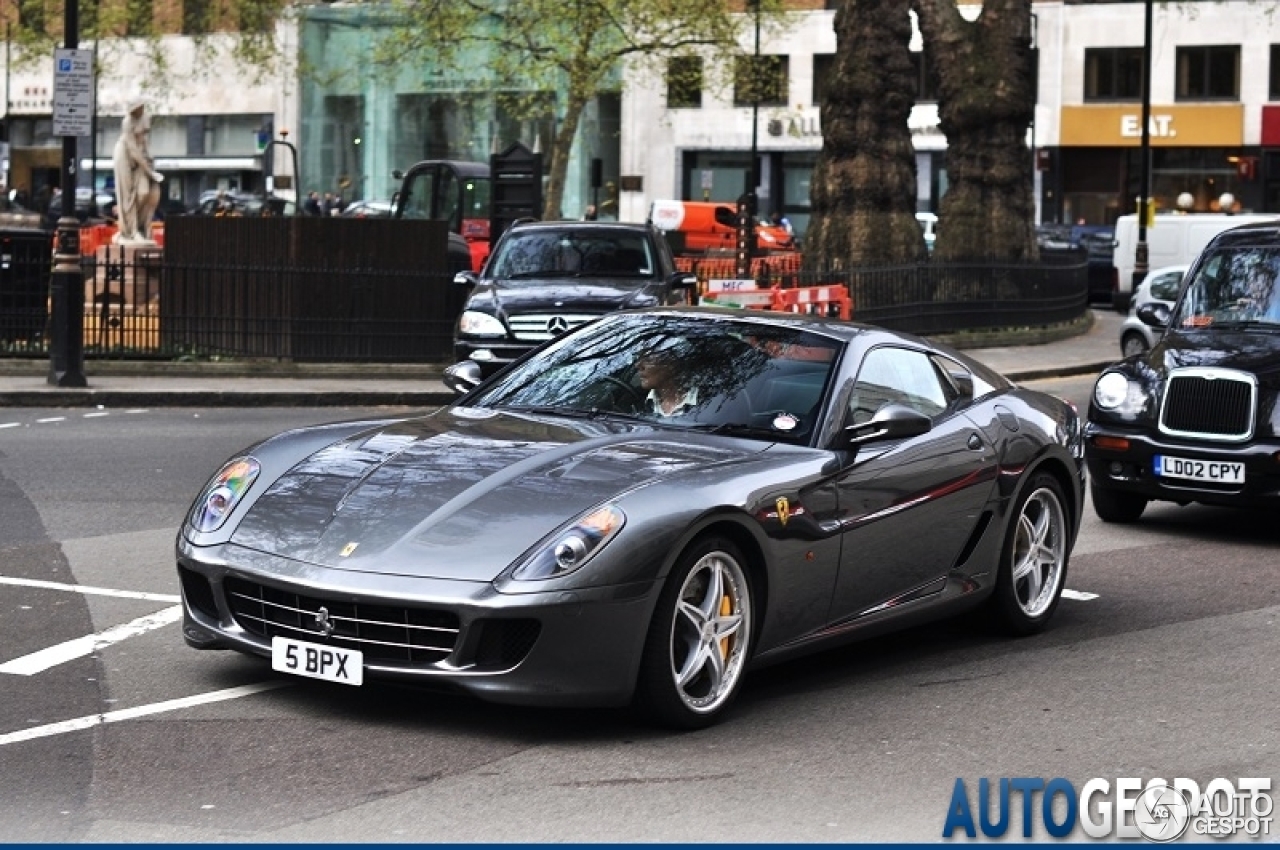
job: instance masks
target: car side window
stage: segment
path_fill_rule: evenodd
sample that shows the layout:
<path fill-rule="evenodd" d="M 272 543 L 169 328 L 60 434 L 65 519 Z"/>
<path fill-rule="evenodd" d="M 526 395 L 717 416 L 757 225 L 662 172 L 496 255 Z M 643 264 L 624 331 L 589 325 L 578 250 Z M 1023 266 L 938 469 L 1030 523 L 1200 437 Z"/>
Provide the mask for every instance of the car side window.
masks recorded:
<path fill-rule="evenodd" d="M 873 348 L 865 356 L 855 381 L 849 412 L 853 425 L 867 421 L 884 405 L 892 403 L 902 404 L 932 418 L 942 413 L 957 395 L 955 387 L 945 385 L 942 376 L 926 353 L 918 350 L 887 346 Z"/>

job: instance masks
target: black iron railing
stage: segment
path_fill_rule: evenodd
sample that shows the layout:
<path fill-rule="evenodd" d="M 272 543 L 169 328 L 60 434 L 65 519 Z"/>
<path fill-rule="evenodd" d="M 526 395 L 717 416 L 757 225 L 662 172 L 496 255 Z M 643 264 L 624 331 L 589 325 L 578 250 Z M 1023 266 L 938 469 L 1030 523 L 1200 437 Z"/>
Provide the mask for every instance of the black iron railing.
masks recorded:
<path fill-rule="evenodd" d="M 265 358 L 301 362 L 450 362 L 454 324 L 467 291 L 452 283 L 442 222 L 304 218 L 248 219 L 193 217 L 166 221 L 164 247 L 102 245 L 84 258 L 84 352 L 87 359 Z M 852 319 L 919 334 L 1052 325 L 1080 318 L 1088 308 L 1088 268 L 1084 255 L 1021 265 L 924 263 L 821 274 L 795 271 L 761 274 L 758 285 L 791 287 L 837 284 L 851 292 Z M 48 357 L 48 295 L 52 239 L 47 232 L 0 229 L 0 357 Z"/>

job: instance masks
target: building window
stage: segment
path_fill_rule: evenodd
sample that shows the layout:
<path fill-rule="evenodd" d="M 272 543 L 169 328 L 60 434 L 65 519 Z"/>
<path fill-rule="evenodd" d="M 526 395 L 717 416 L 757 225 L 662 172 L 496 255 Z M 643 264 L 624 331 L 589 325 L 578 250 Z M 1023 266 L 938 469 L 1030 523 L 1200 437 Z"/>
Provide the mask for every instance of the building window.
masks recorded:
<path fill-rule="evenodd" d="M 1271 45 L 1270 50 L 1269 85 L 1269 100 L 1280 100 L 1280 45 Z"/>
<path fill-rule="evenodd" d="M 915 83 L 915 102 L 936 102 L 938 98 L 937 91 L 936 78 L 931 60 L 927 53 L 923 51 L 912 51 L 911 58 Z"/>
<path fill-rule="evenodd" d="M 703 76 L 703 66 L 701 57 L 684 56 L 671 58 L 668 63 L 667 72 L 667 108 L 700 108 L 702 104 Z"/>
<path fill-rule="evenodd" d="M 1238 100 L 1239 94 L 1240 47 L 1236 45 L 1221 46 L 1206 46 L 1178 47 L 1176 57 L 1177 73 L 1175 94 L 1176 100 Z"/>
<path fill-rule="evenodd" d="M 734 105 L 739 106 L 784 106 L 788 104 L 789 70 L 789 57 L 780 55 L 737 56 L 734 78 Z"/>
<path fill-rule="evenodd" d="M 1085 76 L 1084 101 L 1125 101 L 1141 99 L 1144 69 L 1143 48 L 1090 48 L 1085 50 Z"/>
<path fill-rule="evenodd" d="M 813 54 L 813 64 L 812 105 L 821 107 L 824 103 L 831 76 L 835 69 L 835 54 Z"/>

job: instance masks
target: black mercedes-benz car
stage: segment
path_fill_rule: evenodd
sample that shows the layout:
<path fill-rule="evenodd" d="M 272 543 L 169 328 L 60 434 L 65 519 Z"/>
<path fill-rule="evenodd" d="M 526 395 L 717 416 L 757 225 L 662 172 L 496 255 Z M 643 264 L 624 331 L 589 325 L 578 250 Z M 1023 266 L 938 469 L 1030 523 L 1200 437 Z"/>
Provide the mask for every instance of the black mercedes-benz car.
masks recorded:
<path fill-rule="evenodd" d="M 690 303 L 696 282 L 695 276 L 677 271 L 671 250 L 660 232 L 648 224 L 589 221 L 516 223 L 503 234 L 479 275 L 467 271 L 456 274 L 455 283 L 472 287 L 454 330 L 456 359 L 478 362 L 487 377 L 539 345 L 608 312 L 623 309 Z"/>
<path fill-rule="evenodd" d="M 1212 240 L 1187 273 L 1176 305 L 1150 303 L 1139 307 L 1138 318 L 1165 333 L 1150 352 L 1128 358 L 1104 371 L 1095 384 L 1086 427 L 1086 451 L 1094 508 L 1101 519 L 1111 522 L 1135 522 L 1151 500 L 1231 506 L 1280 507 L 1280 219 L 1233 228 Z"/>

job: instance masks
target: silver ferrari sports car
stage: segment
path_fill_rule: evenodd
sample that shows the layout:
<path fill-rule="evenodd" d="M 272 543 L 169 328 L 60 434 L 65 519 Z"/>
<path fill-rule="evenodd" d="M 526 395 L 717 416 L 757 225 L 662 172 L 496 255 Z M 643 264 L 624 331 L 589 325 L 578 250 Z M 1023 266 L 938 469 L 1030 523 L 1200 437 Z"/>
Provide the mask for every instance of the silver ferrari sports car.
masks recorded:
<path fill-rule="evenodd" d="M 811 316 L 684 307 L 613 313 L 565 334 L 482 382 L 473 363 L 450 367 L 448 381 L 464 393 L 454 404 L 427 415 L 303 428 L 274 436 L 228 460 L 196 497 L 175 545 L 187 644 L 198 649 L 230 649 L 268 658 L 274 671 L 352 685 L 377 677 L 449 688 L 498 702 L 546 705 L 632 706 L 661 725 L 695 729 L 718 720 L 731 704 L 749 669 L 842 642 L 976 609 L 1015 635 L 1044 629 L 1059 601 L 1080 519 L 1085 476 L 1080 421 L 1069 403 L 1013 384 L 957 351 L 883 329 Z"/>

